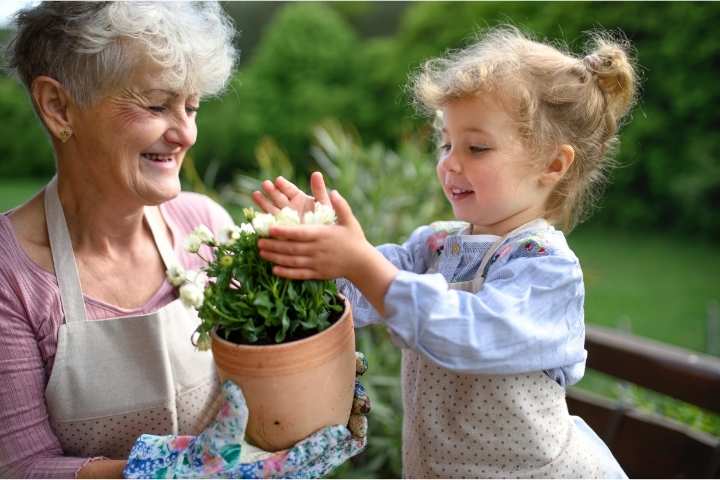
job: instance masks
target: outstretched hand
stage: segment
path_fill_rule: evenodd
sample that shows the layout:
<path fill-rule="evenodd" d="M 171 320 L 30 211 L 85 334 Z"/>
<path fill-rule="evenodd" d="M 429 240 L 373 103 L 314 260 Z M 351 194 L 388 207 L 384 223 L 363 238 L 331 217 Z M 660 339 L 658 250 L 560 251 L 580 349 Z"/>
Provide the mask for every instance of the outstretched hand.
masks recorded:
<path fill-rule="evenodd" d="M 268 180 L 263 181 L 261 185 L 263 192 L 259 191 L 254 191 L 252 195 L 252 199 L 258 207 L 266 213 L 274 214 L 285 207 L 289 207 L 297 211 L 302 219 L 305 212 L 314 210 L 315 201 L 325 205 L 331 205 L 329 195 L 321 172 L 315 172 L 311 175 L 310 182 L 311 189 L 313 196 L 308 195 L 301 190 L 294 184 L 281 176 L 277 177 L 274 183 Z"/>
<path fill-rule="evenodd" d="M 258 245 L 261 257 L 273 263 L 273 273 L 279 276 L 294 279 L 331 279 L 341 277 L 352 279 L 352 275 L 363 265 L 368 256 L 377 255 L 374 247 L 366 240 L 361 226 L 354 216 L 348 203 L 336 190 L 329 195 L 331 205 L 335 211 L 338 223 L 331 225 L 271 226 L 270 231 L 270 238 L 259 239 Z"/>

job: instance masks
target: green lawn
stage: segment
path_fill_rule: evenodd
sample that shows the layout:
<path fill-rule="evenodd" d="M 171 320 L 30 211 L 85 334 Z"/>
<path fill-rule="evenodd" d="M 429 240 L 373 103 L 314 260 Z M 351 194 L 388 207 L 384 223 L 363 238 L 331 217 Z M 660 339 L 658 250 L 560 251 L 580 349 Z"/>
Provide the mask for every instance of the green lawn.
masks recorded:
<path fill-rule="evenodd" d="M 11 180 L 0 180 L 0 212 L 4 212 L 9 209 L 17 206 L 28 200 L 44 186 L 47 182 L 46 180 L 30 179 L 13 179 Z"/>

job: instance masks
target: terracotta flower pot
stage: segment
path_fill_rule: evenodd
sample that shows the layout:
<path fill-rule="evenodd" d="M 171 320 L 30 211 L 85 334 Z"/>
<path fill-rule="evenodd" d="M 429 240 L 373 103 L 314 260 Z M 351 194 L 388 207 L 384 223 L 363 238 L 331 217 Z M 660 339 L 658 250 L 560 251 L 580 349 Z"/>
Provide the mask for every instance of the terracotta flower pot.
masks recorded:
<path fill-rule="evenodd" d="M 231 379 L 242 388 L 249 410 L 247 437 L 250 442 L 267 451 L 275 451 L 288 448 L 318 430 L 326 426 L 347 423 L 352 405 L 355 379 L 355 338 L 350 304 L 345 300 L 345 310 L 341 318 L 324 331 L 305 339 L 277 345 L 241 345 L 229 342 L 212 333 L 212 350 L 221 380 Z"/>

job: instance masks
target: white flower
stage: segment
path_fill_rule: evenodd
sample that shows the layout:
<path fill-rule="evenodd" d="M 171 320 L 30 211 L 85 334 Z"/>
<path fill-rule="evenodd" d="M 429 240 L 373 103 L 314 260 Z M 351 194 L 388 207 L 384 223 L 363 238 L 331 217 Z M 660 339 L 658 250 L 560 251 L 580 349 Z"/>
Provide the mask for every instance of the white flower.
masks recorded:
<path fill-rule="evenodd" d="M 276 218 L 271 214 L 266 214 L 260 213 L 256 214 L 252 221 L 252 225 L 255 231 L 259 236 L 266 237 L 269 235 L 269 231 L 270 227 L 277 224 Z"/>
<path fill-rule="evenodd" d="M 299 225 L 301 220 L 297 211 L 289 207 L 285 207 L 278 212 L 275 216 L 279 225 Z"/>
<path fill-rule="evenodd" d="M 250 223 L 242 223 L 240 227 L 240 231 L 242 234 L 253 235 L 255 234 L 255 231 L 253 227 Z"/>
<path fill-rule="evenodd" d="M 192 233 L 198 237 L 202 243 L 207 243 L 212 242 L 214 238 L 212 233 L 210 229 L 206 226 L 201 224 L 194 229 Z"/>
<path fill-rule="evenodd" d="M 332 207 L 316 202 L 314 212 L 306 212 L 303 218 L 303 223 L 307 224 L 326 225 L 330 225 L 336 223 L 336 216 Z"/>
<path fill-rule="evenodd" d="M 203 271 L 188 270 L 185 275 L 186 283 L 192 283 L 199 287 L 202 290 L 204 290 L 208 280 L 207 274 Z"/>
<path fill-rule="evenodd" d="M 230 246 L 234 244 L 240 237 L 241 232 L 241 228 L 236 225 L 230 225 L 222 228 L 218 235 L 218 240 L 222 245 Z"/>
<path fill-rule="evenodd" d="M 186 280 L 186 274 L 184 269 L 181 265 L 177 264 L 175 265 L 171 265 L 169 269 L 165 272 L 168 279 L 173 286 L 177 287 L 183 284 Z"/>
<path fill-rule="evenodd" d="M 202 245 L 202 240 L 193 232 L 185 238 L 184 246 L 185 250 L 191 253 L 197 253 Z"/>
<path fill-rule="evenodd" d="M 203 288 L 193 282 L 189 282 L 181 286 L 179 292 L 181 300 L 186 307 L 200 308 L 203 304 L 204 298 Z"/>

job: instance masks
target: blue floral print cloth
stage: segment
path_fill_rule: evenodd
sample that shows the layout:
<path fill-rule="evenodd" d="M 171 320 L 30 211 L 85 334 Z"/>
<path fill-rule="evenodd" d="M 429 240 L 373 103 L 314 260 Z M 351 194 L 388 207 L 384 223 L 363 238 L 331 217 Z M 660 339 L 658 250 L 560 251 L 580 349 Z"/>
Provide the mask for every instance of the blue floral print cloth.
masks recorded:
<path fill-rule="evenodd" d="M 370 410 L 370 403 L 362 386 L 357 382 L 350 424 L 352 432 L 345 426 L 339 425 L 324 428 L 298 443 L 290 449 L 277 452 L 265 452 L 245 442 L 244 436 L 248 418 L 248 411 L 241 389 L 231 381 L 226 381 L 222 387 L 224 401 L 214 420 L 203 432 L 196 436 L 167 435 L 163 436 L 145 434 L 139 437 L 132 448 L 123 474 L 125 478 L 318 478 L 326 476 L 334 469 L 362 451 L 366 445 L 367 419 L 363 416 Z M 357 374 L 362 374 L 367 367 L 367 362 L 362 354 L 357 354 Z"/>

